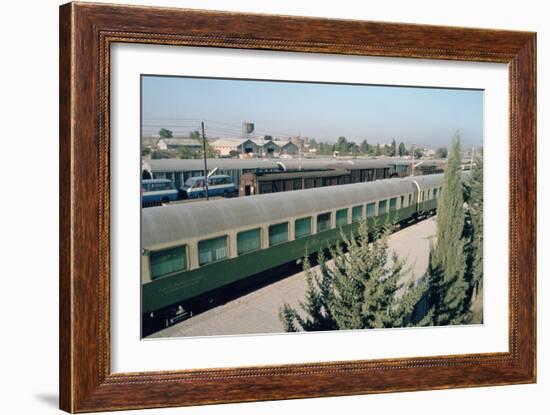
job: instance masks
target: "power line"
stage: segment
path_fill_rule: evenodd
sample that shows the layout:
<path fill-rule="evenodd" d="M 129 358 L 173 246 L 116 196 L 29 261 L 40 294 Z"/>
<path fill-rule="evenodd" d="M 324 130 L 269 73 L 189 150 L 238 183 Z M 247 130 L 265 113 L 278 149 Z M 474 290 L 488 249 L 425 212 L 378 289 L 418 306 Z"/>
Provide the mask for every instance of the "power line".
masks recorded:
<path fill-rule="evenodd" d="M 161 128 L 193 128 L 199 130 L 201 126 L 193 125 L 184 125 L 166 124 L 143 124 L 142 127 L 156 128 L 160 127 Z"/>
<path fill-rule="evenodd" d="M 240 124 L 224 122 L 210 119 L 205 119 L 204 121 L 211 124 L 216 124 L 231 128 L 240 134 L 242 131 L 242 125 Z M 291 137 L 297 135 L 295 134 L 286 132 L 264 129 L 254 130 L 258 133 L 264 135 L 277 135 L 285 137 Z M 144 118 L 144 120 L 155 121 L 163 120 L 170 121 L 195 121 L 199 122 L 203 119 L 195 118 Z M 174 126 L 178 124 L 171 124 L 168 126 Z M 206 127 L 207 129 L 211 129 L 211 127 Z"/>

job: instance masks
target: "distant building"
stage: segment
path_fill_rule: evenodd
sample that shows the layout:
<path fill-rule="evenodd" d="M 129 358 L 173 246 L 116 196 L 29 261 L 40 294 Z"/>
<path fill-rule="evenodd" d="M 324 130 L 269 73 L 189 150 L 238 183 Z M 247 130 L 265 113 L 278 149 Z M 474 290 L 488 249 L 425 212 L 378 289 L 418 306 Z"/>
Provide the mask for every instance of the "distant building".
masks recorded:
<path fill-rule="evenodd" d="M 160 138 L 158 142 L 157 146 L 159 150 L 177 151 L 183 147 L 187 148 L 191 153 L 195 153 L 202 150 L 202 143 L 198 139 L 190 138 Z"/>
<path fill-rule="evenodd" d="M 277 144 L 271 140 L 270 140 L 264 143 L 263 145 L 263 149 L 264 155 L 270 157 L 274 157 L 279 155 L 281 151 L 281 147 Z"/>
<path fill-rule="evenodd" d="M 230 156 L 232 152 L 251 155 L 256 155 L 260 153 L 261 145 L 254 141 L 250 139 L 242 138 L 221 138 L 211 143 L 212 147 L 222 156 Z"/>
<path fill-rule="evenodd" d="M 160 139 L 159 137 L 142 137 L 141 144 L 141 146 L 142 150 L 148 148 L 146 149 L 154 150 L 158 149 L 158 143 Z"/>
<path fill-rule="evenodd" d="M 281 146 L 280 154 L 283 155 L 290 155 L 294 156 L 299 154 L 299 147 L 295 144 L 290 141 L 287 142 L 287 143 Z"/>
<path fill-rule="evenodd" d="M 304 145 L 304 140 L 302 137 L 296 136 L 290 138 L 290 142 L 294 144 L 300 148 L 302 148 Z"/>
<path fill-rule="evenodd" d="M 244 156 L 263 157 L 268 157 L 291 156 L 298 155 L 300 151 L 300 146 L 292 142 L 292 140 L 281 140 L 241 138 L 220 138 L 210 143 L 213 148 L 223 157 L 228 157 L 237 153 Z"/>
<path fill-rule="evenodd" d="M 424 156 L 429 157 L 434 157 L 436 153 L 435 150 L 434 150 L 430 148 L 426 148 L 422 150 L 424 151 L 423 152 Z"/>

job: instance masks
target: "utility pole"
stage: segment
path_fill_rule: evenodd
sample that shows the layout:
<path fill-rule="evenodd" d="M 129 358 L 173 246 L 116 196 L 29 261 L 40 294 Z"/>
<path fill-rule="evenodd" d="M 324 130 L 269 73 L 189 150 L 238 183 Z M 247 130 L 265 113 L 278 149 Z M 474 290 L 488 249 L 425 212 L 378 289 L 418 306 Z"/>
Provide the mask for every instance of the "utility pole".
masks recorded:
<path fill-rule="evenodd" d="M 415 147 L 414 149 L 414 144 L 412 144 L 412 159 L 411 172 L 411 176 L 414 176 L 414 153 Z"/>
<path fill-rule="evenodd" d="M 201 121 L 201 126 L 203 145 L 203 149 L 204 171 L 204 181 L 206 196 L 206 200 L 209 200 L 208 187 L 208 179 L 207 174 L 208 176 L 207 161 L 207 144 L 205 135 L 204 122 L 205 121 Z"/>

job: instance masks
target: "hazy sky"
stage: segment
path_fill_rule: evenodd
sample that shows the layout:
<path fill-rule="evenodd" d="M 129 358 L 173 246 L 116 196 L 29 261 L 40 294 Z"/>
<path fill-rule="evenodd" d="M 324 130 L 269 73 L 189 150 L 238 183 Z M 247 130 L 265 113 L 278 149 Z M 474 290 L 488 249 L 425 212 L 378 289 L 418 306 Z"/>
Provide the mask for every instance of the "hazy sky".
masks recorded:
<path fill-rule="evenodd" d="M 238 80 L 172 77 L 143 76 L 142 81 L 142 118 L 144 135 L 155 133 L 162 127 L 172 130 L 176 134 L 185 134 L 199 127 L 201 119 L 205 121 L 207 136 L 240 137 L 242 121 L 255 122 L 256 135 L 290 136 L 299 135 L 311 137 L 324 141 L 336 141 L 340 135 L 357 142 L 367 139 L 371 143 L 389 143 L 394 137 L 397 141 L 433 146 L 448 146 L 455 132 L 459 132 L 464 146 L 482 145 L 483 135 L 483 90 L 467 90 L 360 85 Z"/>

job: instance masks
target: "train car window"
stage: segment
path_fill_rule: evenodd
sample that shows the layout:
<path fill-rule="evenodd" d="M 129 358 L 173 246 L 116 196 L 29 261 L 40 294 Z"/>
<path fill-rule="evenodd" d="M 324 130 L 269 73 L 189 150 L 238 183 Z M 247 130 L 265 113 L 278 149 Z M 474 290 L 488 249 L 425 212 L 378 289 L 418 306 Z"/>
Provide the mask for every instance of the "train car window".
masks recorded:
<path fill-rule="evenodd" d="M 363 207 L 361 204 L 360 206 L 356 206 L 352 208 L 352 222 L 359 222 L 363 215 Z"/>
<path fill-rule="evenodd" d="M 269 226 L 269 246 L 272 246 L 283 243 L 288 241 L 288 222 L 283 223 Z"/>
<path fill-rule="evenodd" d="M 411 206 L 412 204 L 412 196 L 414 195 L 410 194 L 409 195 L 408 205 Z"/>
<path fill-rule="evenodd" d="M 201 241 L 198 243 L 199 257 L 199 265 L 204 265 L 208 263 L 224 259 L 228 257 L 228 251 L 227 236 L 224 236 L 216 238 Z"/>
<path fill-rule="evenodd" d="M 291 179 L 284 181 L 284 191 L 289 191 L 293 190 L 293 180 Z"/>
<path fill-rule="evenodd" d="M 366 211 L 367 217 L 374 217 L 375 215 L 375 204 L 374 202 L 372 203 L 367 204 Z"/>
<path fill-rule="evenodd" d="M 270 181 L 266 182 L 260 182 L 260 193 L 262 194 L 267 193 L 271 193 L 272 187 L 272 185 Z"/>
<path fill-rule="evenodd" d="M 178 247 L 161 250 L 159 251 L 151 252 L 149 257 L 151 277 L 153 279 L 169 274 L 187 269 L 187 259 L 186 246 L 178 246 Z"/>
<path fill-rule="evenodd" d="M 294 179 L 293 182 L 293 188 L 294 190 L 298 190 L 302 189 L 302 179 Z"/>
<path fill-rule="evenodd" d="M 403 196 L 401 196 L 400 201 L 400 207 L 401 209 L 404 208 L 404 203 L 405 197 Z"/>
<path fill-rule="evenodd" d="M 348 222 L 348 209 L 341 209 L 336 212 L 336 224 L 337 228 L 339 226 L 346 225 Z"/>
<path fill-rule="evenodd" d="M 307 189 L 314 188 L 315 186 L 315 184 L 314 179 L 309 178 L 304 180 L 304 188 Z"/>
<path fill-rule="evenodd" d="M 433 190 L 433 195 L 434 199 L 437 199 L 438 193 L 438 189 L 436 188 L 434 189 Z"/>
<path fill-rule="evenodd" d="M 331 212 L 321 214 L 317 216 L 317 232 L 320 232 L 331 228 Z"/>
<path fill-rule="evenodd" d="M 274 180 L 272 183 L 272 191 L 275 192 L 279 192 L 283 191 L 283 181 L 281 180 Z"/>
<path fill-rule="evenodd" d="M 379 201 L 378 208 L 378 215 L 384 214 L 387 213 L 387 200 L 381 200 L 383 201 Z"/>
<path fill-rule="evenodd" d="M 391 198 L 389 204 L 389 208 L 390 212 L 397 210 L 397 198 Z"/>
<path fill-rule="evenodd" d="M 261 228 L 245 231 L 237 233 L 237 250 L 239 255 L 256 250 L 261 249 Z"/>
<path fill-rule="evenodd" d="M 311 217 L 307 217 L 305 218 L 297 219 L 295 222 L 295 239 L 302 237 L 307 236 L 311 234 Z"/>

